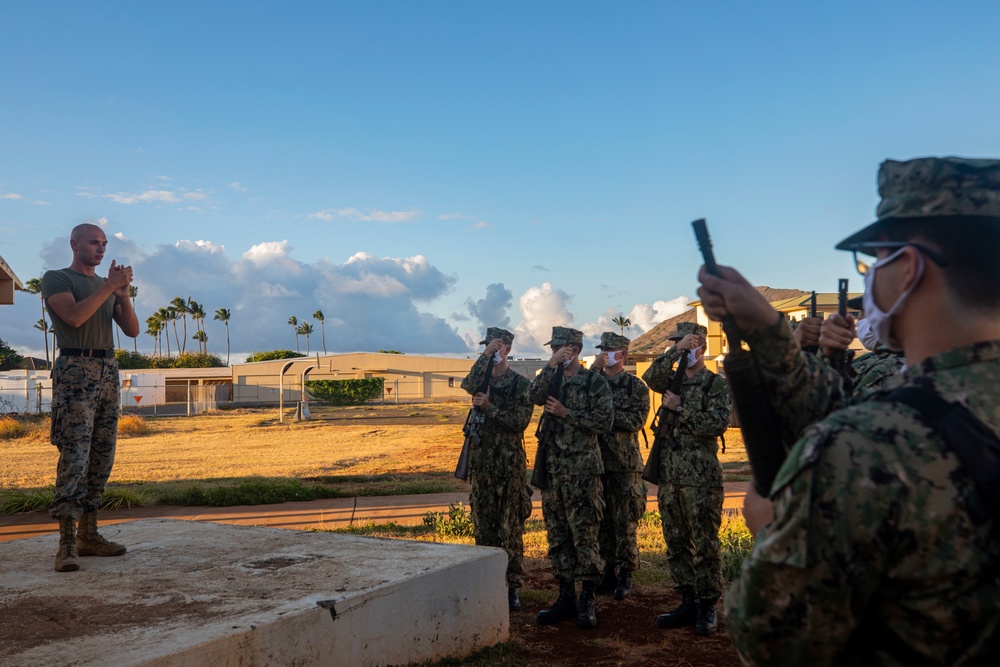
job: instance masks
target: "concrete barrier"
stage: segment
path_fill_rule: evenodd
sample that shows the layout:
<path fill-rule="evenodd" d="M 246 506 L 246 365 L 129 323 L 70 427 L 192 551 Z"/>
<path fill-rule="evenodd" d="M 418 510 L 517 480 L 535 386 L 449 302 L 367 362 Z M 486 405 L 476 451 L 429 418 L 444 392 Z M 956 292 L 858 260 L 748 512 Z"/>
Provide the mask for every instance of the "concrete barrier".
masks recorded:
<path fill-rule="evenodd" d="M 0 665 L 145 665 L 159 667 L 297 665 L 397 665 L 464 655 L 509 638 L 505 579 L 506 554 L 499 549 L 161 519 L 144 519 L 101 528 L 108 538 L 127 544 L 129 552 L 120 558 L 81 558 L 79 572 L 55 573 L 52 566 L 58 538 L 54 535 L 0 543 Z"/>

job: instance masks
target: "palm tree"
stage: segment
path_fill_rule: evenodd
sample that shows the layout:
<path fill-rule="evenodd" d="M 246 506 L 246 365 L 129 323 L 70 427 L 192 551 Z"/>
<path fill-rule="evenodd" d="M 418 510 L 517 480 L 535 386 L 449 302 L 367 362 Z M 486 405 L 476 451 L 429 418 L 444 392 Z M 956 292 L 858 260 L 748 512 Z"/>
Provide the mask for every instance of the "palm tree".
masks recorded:
<path fill-rule="evenodd" d="M 307 357 L 309 353 L 309 336 L 314 330 L 313 326 L 310 323 L 303 321 L 299 326 L 296 331 L 297 335 L 303 335 L 306 337 L 307 349 Z"/>
<path fill-rule="evenodd" d="M 227 357 L 226 364 L 229 365 L 230 355 L 230 342 L 229 331 L 230 309 L 220 308 L 215 311 L 214 319 L 221 321 L 225 324 L 227 341 Z"/>
<path fill-rule="evenodd" d="M 169 309 L 165 308 L 161 308 L 156 312 L 156 316 L 161 325 L 161 328 L 168 326 L 168 323 L 174 320 Z M 169 342 L 169 329 L 166 333 L 167 358 L 171 357 Z M 176 336 L 176 327 L 174 323 L 175 331 Z"/>
<path fill-rule="evenodd" d="M 41 278 L 33 278 L 26 281 L 23 287 L 25 292 L 32 294 L 38 294 L 40 298 L 42 319 L 40 321 L 45 321 L 45 304 L 44 297 L 41 292 Z M 49 362 L 49 356 L 48 335 L 51 330 L 47 325 L 40 330 L 43 332 L 47 365 Z M 35 328 L 38 328 L 37 323 Z"/>
<path fill-rule="evenodd" d="M 195 321 L 199 331 L 204 331 L 204 320 L 206 313 L 202 305 L 189 298 L 188 308 L 190 313 Z"/>
<path fill-rule="evenodd" d="M 207 334 L 204 330 L 198 329 L 192 337 L 192 338 L 200 343 L 200 352 L 207 355 Z"/>
<path fill-rule="evenodd" d="M 299 332 L 297 328 L 298 324 L 298 320 L 296 316 L 291 316 L 288 321 L 288 324 L 291 325 L 296 335 L 296 352 L 299 353 Z"/>
<path fill-rule="evenodd" d="M 190 311 L 188 307 L 188 302 L 181 297 L 176 297 L 171 301 L 171 305 L 175 311 L 175 320 L 177 319 L 177 315 L 179 315 L 183 321 L 183 338 L 185 342 L 184 344 L 178 342 L 178 348 L 181 354 L 184 354 L 187 335 L 186 332 L 186 316 Z M 176 339 L 176 324 L 174 324 L 175 334 L 175 341 Z"/>
<path fill-rule="evenodd" d="M 321 323 L 321 331 L 323 347 L 324 355 L 326 355 L 327 351 L 325 343 L 325 326 L 324 315 L 322 310 L 317 310 L 313 316 L 315 319 Z"/>
<path fill-rule="evenodd" d="M 35 322 L 34 328 L 38 329 L 43 332 L 45 339 L 46 368 L 51 368 L 48 344 L 48 334 L 50 330 L 47 322 L 44 317 Z"/>
<path fill-rule="evenodd" d="M 129 285 L 129 295 L 132 302 L 133 310 L 135 310 L 136 299 L 138 291 L 138 288 L 134 285 Z M 137 336 L 133 337 L 134 351 L 137 355 Z"/>
<path fill-rule="evenodd" d="M 622 336 L 624 333 L 624 329 L 631 328 L 631 323 L 630 318 L 626 317 L 620 313 L 618 316 L 612 319 L 612 322 L 620 327 L 620 332 Z"/>
<path fill-rule="evenodd" d="M 150 335 L 154 338 L 154 356 L 158 356 L 160 348 L 160 336 L 162 329 L 162 323 L 156 314 L 147 317 L 146 322 L 147 326 L 146 333 Z"/>
<path fill-rule="evenodd" d="M 173 305 L 166 307 L 167 315 L 167 320 L 171 322 L 174 333 L 175 341 L 179 354 L 183 354 L 183 350 L 180 338 L 179 338 L 176 326 L 176 320 L 181 318 L 181 313 Z M 184 318 L 185 328 L 186 330 L 186 318 Z M 168 357 L 170 356 L 169 351 L 169 344 L 168 347 Z"/>

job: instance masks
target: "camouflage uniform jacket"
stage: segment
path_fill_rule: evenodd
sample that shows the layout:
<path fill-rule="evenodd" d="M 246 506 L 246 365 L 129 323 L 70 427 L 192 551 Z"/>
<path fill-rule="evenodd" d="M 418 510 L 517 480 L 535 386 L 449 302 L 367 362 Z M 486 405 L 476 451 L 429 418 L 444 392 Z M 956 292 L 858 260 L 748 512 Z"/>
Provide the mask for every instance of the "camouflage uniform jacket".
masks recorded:
<path fill-rule="evenodd" d="M 600 436 L 601 452 L 605 472 L 643 472 L 643 462 L 639 448 L 638 433 L 644 426 L 650 410 L 649 390 L 645 383 L 632 374 L 623 371 L 611 378 L 606 378 L 611 388 L 613 397 L 614 415 L 611 431 Z"/>
<path fill-rule="evenodd" d="M 862 397 L 869 392 L 880 389 L 888 382 L 894 378 L 899 378 L 905 362 L 901 354 L 887 350 L 880 349 L 873 352 L 869 352 L 858 357 L 851 363 L 850 372 L 854 382 L 852 397 Z"/>
<path fill-rule="evenodd" d="M 523 445 L 523 433 L 531 419 L 533 408 L 527 391 L 531 383 L 527 378 L 508 368 L 503 375 L 491 379 L 489 385 L 490 406 L 485 413 L 485 420 L 480 429 L 481 443 L 471 457 L 470 466 L 478 479 L 491 478 L 501 479 L 513 470 L 525 468 L 525 455 Z M 481 354 L 460 386 L 470 394 L 475 394 L 482 383 L 489 358 Z"/>
<path fill-rule="evenodd" d="M 943 440 L 916 411 L 905 405 L 871 400 L 877 396 L 835 412 L 808 428 L 794 445 L 772 488 L 775 520 L 758 533 L 754 549 L 727 596 L 727 622 L 730 635 L 745 662 L 752 665 L 915 664 L 921 655 L 930 664 L 969 665 L 1000 628 L 998 560 L 1000 544 L 995 511 L 987 507 L 969 474 Z M 907 370 L 902 384 L 932 389 L 947 401 L 961 401 L 992 430 L 1000 432 L 1000 340 L 952 349 Z M 795 380 L 809 375 L 807 360 L 792 341 L 790 328 L 779 325 L 750 337 L 763 375 L 792 394 Z M 821 381 L 814 387 L 798 386 L 824 409 L 837 406 L 843 397 Z M 794 407 L 775 397 L 779 418 L 797 420 Z"/>
<path fill-rule="evenodd" d="M 601 374 L 581 368 L 575 375 L 563 379 L 560 401 L 568 410 L 566 417 L 556 420 L 558 424 L 554 445 L 548 448 L 546 462 L 548 472 L 552 475 L 598 475 L 604 472 L 598 437 L 610 430 L 614 417 L 613 396 L 608 382 Z M 549 386 L 555 371 L 547 365 L 532 383 L 529 391 L 533 404 L 545 405 Z M 551 416 L 544 415 L 545 420 Z"/>
<path fill-rule="evenodd" d="M 679 445 L 672 458 L 676 467 L 685 470 L 685 484 L 696 484 L 721 478 L 717 456 L 718 436 L 725 434 L 731 411 L 731 403 L 727 381 L 722 377 L 717 375 L 708 387 L 711 376 L 715 375 L 705 368 L 686 378 L 682 384 L 680 399 L 683 408 L 672 435 Z M 682 354 L 675 346 L 654 360 L 643 376 L 650 389 L 661 394 L 669 389 L 674 373 L 673 367 Z"/>

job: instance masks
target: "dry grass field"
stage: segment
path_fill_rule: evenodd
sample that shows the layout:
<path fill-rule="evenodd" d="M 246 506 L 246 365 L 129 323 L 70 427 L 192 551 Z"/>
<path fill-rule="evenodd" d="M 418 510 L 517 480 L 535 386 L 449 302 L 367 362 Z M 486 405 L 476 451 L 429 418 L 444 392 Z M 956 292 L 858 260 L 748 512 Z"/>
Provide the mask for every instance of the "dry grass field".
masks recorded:
<path fill-rule="evenodd" d="M 463 441 L 461 427 L 468 409 L 468 403 L 450 403 L 372 406 L 316 410 L 317 419 L 295 423 L 290 411 L 279 424 L 277 410 L 243 410 L 214 412 L 192 417 L 146 418 L 146 435 L 120 437 L 111 483 L 201 480 L 255 476 L 301 478 L 334 476 L 437 473 L 453 471 Z M 0 489 L 28 489 L 52 485 L 58 453 L 48 442 L 48 421 L 42 419 L 20 436 L 0 440 Z M 739 430 L 731 430 L 726 435 L 728 453 L 720 456 L 726 468 L 744 469 L 746 458 Z M 529 464 L 535 459 L 534 421 L 526 432 L 525 443 Z"/>

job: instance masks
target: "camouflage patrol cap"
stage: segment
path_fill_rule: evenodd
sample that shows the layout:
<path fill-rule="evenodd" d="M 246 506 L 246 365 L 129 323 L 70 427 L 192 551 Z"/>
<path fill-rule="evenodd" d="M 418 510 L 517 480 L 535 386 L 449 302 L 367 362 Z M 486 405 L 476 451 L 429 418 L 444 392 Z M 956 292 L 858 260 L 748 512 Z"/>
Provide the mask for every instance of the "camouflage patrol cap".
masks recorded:
<path fill-rule="evenodd" d="M 507 345 L 512 345 L 513 341 L 515 337 L 514 334 L 504 329 L 497 327 L 489 327 L 487 331 L 485 339 L 478 344 L 488 344 L 495 339 L 500 339 Z"/>
<path fill-rule="evenodd" d="M 601 336 L 600 344 L 595 347 L 601 350 L 626 349 L 627 350 L 631 341 L 622 335 L 617 334 L 613 332 L 604 332 Z"/>
<path fill-rule="evenodd" d="M 907 161 L 887 160 L 880 165 L 878 176 L 878 188 L 881 200 L 877 208 L 877 220 L 838 243 L 835 248 L 842 250 L 856 250 L 874 254 L 874 246 L 865 245 L 876 240 L 879 234 L 886 229 L 889 223 L 898 221 L 939 220 L 944 224 L 954 224 L 966 220 L 992 221 L 1000 226 L 1000 160 L 944 157 L 940 158 L 920 158 Z"/>
<path fill-rule="evenodd" d="M 583 342 L 583 332 L 568 327 L 554 326 L 552 330 L 552 339 L 544 345 L 560 345 L 575 344 L 582 348 Z"/>
<path fill-rule="evenodd" d="M 703 337 L 707 336 L 707 329 L 706 327 L 695 322 L 679 322 L 676 329 L 668 338 L 668 340 L 677 341 L 682 339 L 689 334 L 694 334 Z"/>

